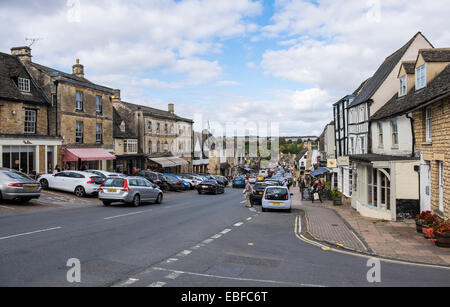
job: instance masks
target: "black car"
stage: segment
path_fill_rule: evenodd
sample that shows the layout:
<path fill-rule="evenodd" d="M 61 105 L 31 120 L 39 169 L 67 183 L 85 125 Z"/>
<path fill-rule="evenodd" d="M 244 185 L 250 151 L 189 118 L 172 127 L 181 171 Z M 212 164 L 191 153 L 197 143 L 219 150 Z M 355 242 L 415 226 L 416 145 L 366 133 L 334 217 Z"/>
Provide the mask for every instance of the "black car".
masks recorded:
<path fill-rule="evenodd" d="M 226 187 L 228 185 L 228 181 L 225 177 L 221 176 L 212 176 L 214 179 L 215 180 L 220 184 Z"/>
<path fill-rule="evenodd" d="M 257 182 L 253 187 L 253 192 L 250 196 L 250 200 L 253 205 L 261 205 L 261 201 L 266 187 L 270 186 L 274 186 L 275 184 L 271 182 Z"/>
<path fill-rule="evenodd" d="M 169 190 L 169 186 L 167 180 L 165 176 L 159 173 L 150 171 L 140 171 L 137 175 L 145 178 L 151 182 L 157 185 L 158 185 L 161 190 L 165 191 Z"/>
<path fill-rule="evenodd" d="M 202 184 L 197 185 L 197 190 L 199 194 L 207 193 L 218 194 L 220 193 L 221 194 L 225 193 L 225 187 L 217 182 L 216 180 L 206 180 L 201 183 Z"/>

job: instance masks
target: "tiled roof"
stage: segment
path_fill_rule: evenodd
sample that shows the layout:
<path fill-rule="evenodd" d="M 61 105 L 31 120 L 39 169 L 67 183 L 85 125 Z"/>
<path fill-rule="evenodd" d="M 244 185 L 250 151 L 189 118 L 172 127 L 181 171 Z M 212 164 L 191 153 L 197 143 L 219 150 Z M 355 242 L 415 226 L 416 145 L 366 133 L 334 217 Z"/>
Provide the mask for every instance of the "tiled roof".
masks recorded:
<path fill-rule="evenodd" d="M 450 62 L 450 48 L 437 48 L 433 49 L 421 49 L 419 52 L 422 56 L 424 58 L 425 62 Z"/>
<path fill-rule="evenodd" d="M 26 69 L 17 57 L 4 53 L 0 53 L 0 98 L 9 100 L 22 101 L 26 102 L 48 104 L 48 102 L 41 90 L 34 81 Z M 28 93 L 22 92 L 18 89 L 17 82 L 18 77 L 24 78 L 30 80 L 30 92 Z"/>
<path fill-rule="evenodd" d="M 401 48 L 385 59 L 385 60 L 378 69 L 373 76 L 369 79 L 367 81 L 359 93 L 349 107 L 352 107 L 368 101 L 374 94 L 382 84 L 401 59 L 405 53 L 409 48 L 418 35 L 422 34 L 419 32 L 409 41 Z"/>
<path fill-rule="evenodd" d="M 376 120 L 392 117 L 406 113 L 414 109 L 423 104 L 440 97 L 450 94 L 450 64 L 424 88 L 417 91 L 414 88 L 405 96 L 399 98 L 397 94 L 390 100 L 370 118 Z"/>
<path fill-rule="evenodd" d="M 112 94 L 113 90 L 110 88 L 96 84 L 92 82 L 87 79 L 79 77 L 75 75 L 67 73 L 32 62 L 27 64 L 34 67 L 39 70 L 40 70 L 49 75 L 57 80 L 66 82 L 90 88 L 97 90 L 106 92 Z"/>
<path fill-rule="evenodd" d="M 142 112 L 147 113 L 151 116 L 153 116 L 151 115 L 163 117 L 169 119 L 176 120 L 180 121 L 193 122 L 192 119 L 189 119 L 181 117 L 175 114 L 173 114 L 168 111 L 166 111 L 146 106 L 134 104 L 122 101 L 121 103 L 122 103 L 126 106 L 135 111 L 144 111 Z"/>
<path fill-rule="evenodd" d="M 126 115 L 126 111 L 122 109 L 120 113 L 113 107 L 113 136 L 114 138 L 123 139 L 137 139 L 137 134 L 128 123 L 133 122 L 132 116 L 127 116 L 127 118 L 122 117 L 122 115 Z M 125 125 L 125 131 L 122 131 L 120 128 L 122 121 Z"/>
<path fill-rule="evenodd" d="M 415 68 L 416 62 L 414 61 L 405 61 L 403 62 L 402 63 L 403 67 L 404 67 L 407 74 L 415 74 Z"/>

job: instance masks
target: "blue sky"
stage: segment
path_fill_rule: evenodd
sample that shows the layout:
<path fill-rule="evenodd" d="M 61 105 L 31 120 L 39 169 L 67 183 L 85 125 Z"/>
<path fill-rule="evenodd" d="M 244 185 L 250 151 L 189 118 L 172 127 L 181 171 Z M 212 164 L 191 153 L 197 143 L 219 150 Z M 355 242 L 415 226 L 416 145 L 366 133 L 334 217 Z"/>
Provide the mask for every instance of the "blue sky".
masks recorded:
<path fill-rule="evenodd" d="M 28 0 L 0 1 L 0 51 L 9 53 L 10 47 L 28 44 L 25 38 L 41 38 L 32 47 L 33 61 L 69 72 L 77 57 L 85 67 L 86 78 L 94 82 L 122 90 L 122 99 L 135 103 L 166 109 L 168 103 L 174 103 L 177 115 L 193 118 L 201 114 L 203 121 L 248 123 L 258 121 L 278 124 L 281 135 L 318 135 L 332 118 L 331 104 L 358 87 L 361 82 L 371 76 L 384 59 L 420 31 L 437 47 L 450 47 L 450 9 L 446 0 L 436 0 L 424 6 L 420 0 L 331 0 L 315 1 L 293 0 L 185 0 L 181 1 L 163 0 L 106 1 L 68 0 L 39 2 Z"/>

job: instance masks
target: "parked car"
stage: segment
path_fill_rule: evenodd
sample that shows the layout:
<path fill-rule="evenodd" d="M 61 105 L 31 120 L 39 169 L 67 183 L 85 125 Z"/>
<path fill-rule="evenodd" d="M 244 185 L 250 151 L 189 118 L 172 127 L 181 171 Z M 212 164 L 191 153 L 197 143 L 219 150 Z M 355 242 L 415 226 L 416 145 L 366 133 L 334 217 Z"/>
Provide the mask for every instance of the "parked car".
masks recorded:
<path fill-rule="evenodd" d="M 168 190 L 173 191 L 182 191 L 184 188 L 184 183 L 180 179 L 175 176 L 171 175 L 164 175 L 165 178 L 168 186 Z"/>
<path fill-rule="evenodd" d="M 105 179 L 112 177 L 118 177 L 123 178 L 127 177 L 126 175 L 119 173 L 105 171 L 99 170 L 87 170 L 87 172 L 95 174 Z"/>
<path fill-rule="evenodd" d="M 40 184 L 43 189 L 54 189 L 73 193 L 79 197 L 83 197 L 87 195 L 92 195 L 98 193 L 98 189 L 105 179 L 95 174 L 83 171 L 64 171 L 56 174 L 47 174 L 39 176 L 38 180 Z"/>
<path fill-rule="evenodd" d="M 225 187 L 217 182 L 216 180 L 206 180 L 197 186 L 197 190 L 199 194 L 207 193 L 218 194 L 220 193 L 221 194 L 225 193 Z"/>
<path fill-rule="evenodd" d="M 255 176 L 250 176 L 248 180 L 250 184 L 255 184 L 257 181 L 257 177 Z"/>
<path fill-rule="evenodd" d="M 168 185 L 166 177 L 163 174 L 155 172 L 149 171 L 141 171 L 139 172 L 138 172 L 137 176 L 141 176 L 153 183 L 158 185 L 160 189 L 164 191 L 169 190 L 169 185 Z"/>
<path fill-rule="evenodd" d="M 265 189 L 269 186 L 272 186 L 271 182 L 257 182 L 253 187 L 253 192 L 250 196 L 250 200 L 253 206 L 254 205 L 261 205 L 261 200 L 262 200 Z"/>
<path fill-rule="evenodd" d="M 38 182 L 32 179 L 26 175 L 22 173 L 15 170 L 2 168 L 0 171 L 0 202 L 3 200 L 19 200 L 23 202 L 27 202 L 32 199 L 36 199 L 40 197 L 41 186 Z"/>
<path fill-rule="evenodd" d="M 203 181 L 192 175 L 180 175 L 181 178 L 186 181 L 190 183 L 191 185 L 191 189 L 195 189 L 195 187 Z"/>
<path fill-rule="evenodd" d="M 278 187 L 270 186 L 265 189 L 262 200 L 262 212 L 266 212 L 269 209 L 282 210 L 286 210 L 291 213 L 291 198 L 292 194 L 290 194 L 287 187 Z"/>
<path fill-rule="evenodd" d="M 135 177 L 119 178 L 108 178 L 99 188 L 99 194 L 98 196 L 105 206 L 110 206 L 112 203 L 117 202 L 131 204 L 136 207 L 142 203 L 149 202 L 161 203 L 163 199 L 163 193 L 159 186 L 140 176 Z"/>
<path fill-rule="evenodd" d="M 219 176 L 215 175 L 217 176 L 212 176 L 217 182 L 225 187 L 228 185 L 228 182 L 225 177 L 221 176 Z"/>
<path fill-rule="evenodd" d="M 232 187 L 235 188 L 245 188 L 246 184 L 244 179 L 241 177 L 235 177 L 232 182 Z"/>

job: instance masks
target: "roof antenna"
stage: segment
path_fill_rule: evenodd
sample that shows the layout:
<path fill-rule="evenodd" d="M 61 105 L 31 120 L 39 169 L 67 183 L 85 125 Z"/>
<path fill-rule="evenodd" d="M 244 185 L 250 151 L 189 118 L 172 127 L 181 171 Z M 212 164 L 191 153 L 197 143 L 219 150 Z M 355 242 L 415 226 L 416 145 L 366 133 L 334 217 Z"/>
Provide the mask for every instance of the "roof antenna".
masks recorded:
<path fill-rule="evenodd" d="M 24 40 L 29 41 L 31 41 L 31 44 L 27 47 L 31 47 L 35 42 L 42 40 L 41 38 L 27 38 Z"/>

